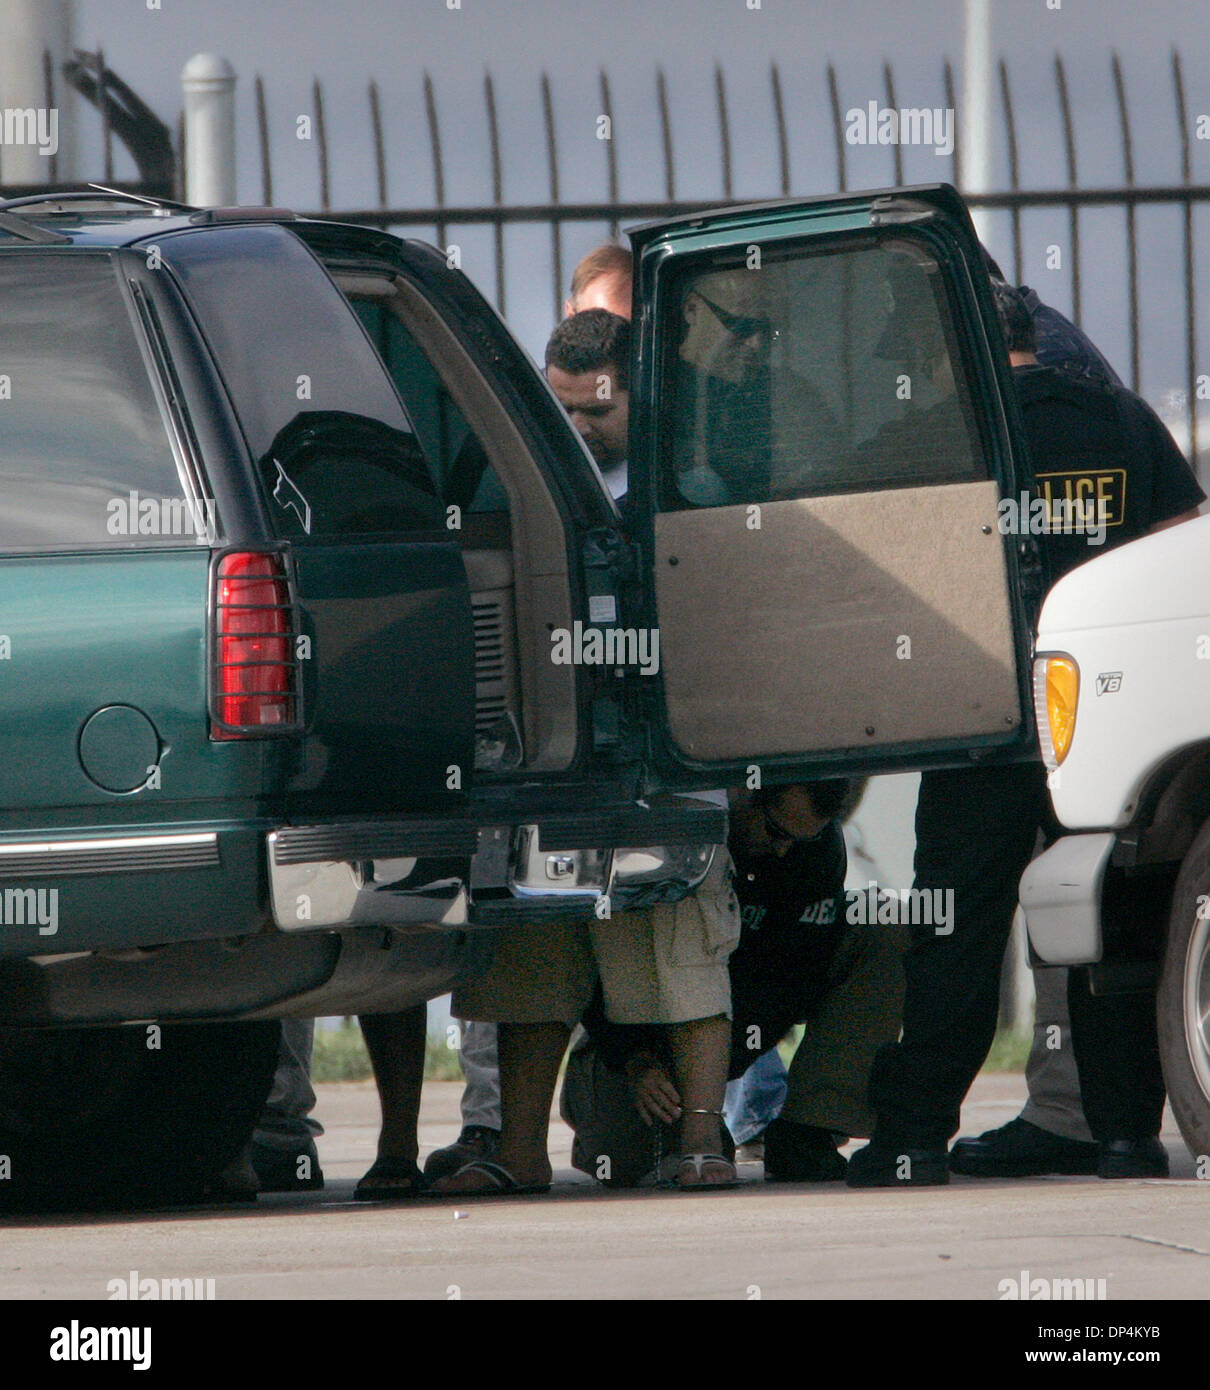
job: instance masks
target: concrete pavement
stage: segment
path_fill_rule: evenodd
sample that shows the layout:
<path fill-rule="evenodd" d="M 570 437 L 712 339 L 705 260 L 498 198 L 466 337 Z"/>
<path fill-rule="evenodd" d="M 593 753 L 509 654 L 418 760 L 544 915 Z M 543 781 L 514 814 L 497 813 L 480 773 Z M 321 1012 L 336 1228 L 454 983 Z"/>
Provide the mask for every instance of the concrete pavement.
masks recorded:
<path fill-rule="evenodd" d="M 318 1113 L 328 1130 L 318 1143 L 329 1184 L 322 1193 L 262 1198 L 253 1206 L 194 1209 L 133 1216 L 29 1218 L 0 1220 L 0 1298 L 99 1299 L 114 1277 L 213 1278 L 218 1299 L 307 1298 L 860 1298 L 999 1299 L 1004 1281 L 1029 1277 L 1103 1279 L 1109 1299 L 1210 1297 L 1210 1183 L 1195 1180 L 1194 1165 L 1173 1129 L 1167 1132 L 1175 1177 L 1167 1181 L 1106 1183 L 1093 1178 L 1048 1178 L 999 1183 L 957 1178 L 948 1188 L 859 1193 L 836 1186 L 765 1185 L 758 1165 L 742 1165 L 742 1190 L 705 1194 L 604 1192 L 567 1168 L 571 1135 L 558 1121 L 551 1127 L 556 1183 L 552 1194 L 535 1198 L 369 1205 L 352 1202 L 352 1185 L 372 1160 L 378 1117 L 373 1086 L 367 1083 L 321 1086 Z M 1011 1119 L 1025 1095 L 1021 1076 L 980 1077 L 964 1111 L 965 1134 Z M 457 1136 L 459 1084 L 428 1083 L 422 1114 L 422 1155 Z"/>

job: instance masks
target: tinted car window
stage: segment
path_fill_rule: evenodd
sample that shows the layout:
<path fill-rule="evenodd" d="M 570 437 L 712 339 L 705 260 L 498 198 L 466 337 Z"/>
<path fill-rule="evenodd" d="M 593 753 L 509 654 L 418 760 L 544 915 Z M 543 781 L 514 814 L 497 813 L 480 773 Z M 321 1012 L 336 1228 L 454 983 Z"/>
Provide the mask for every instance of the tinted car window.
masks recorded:
<path fill-rule="evenodd" d="M 827 251 L 794 249 L 766 255 L 758 268 L 697 263 L 674 286 L 671 311 L 678 316 L 675 353 L 666 380 L 672 403 L 664 438 L 664 495 L 666 507 L 723 505 L 820 494 L 949 482 L 987 476 L 978 431 L 961 365 L 941 268 L 924 246 L 900 238 Z"/>
<path fill-rule="evenodd" d="M 0 548 L 7 550 L 176 544 L 205 540 L 206 512 L 186 505 L 168 433 L 121 289 L 115 260 L 107 255 L 22 252 L 0 256 Z"/>
<path fill-rule="evenodd" d="M 299 540 L 430 529 L 442 525 L 442 512 L 427 459 L 401 401 L 349 305 L 307 249 L 285 228 L 269 226 L 190 234 L 164 240 L 164 257 L 177 275 L 201 325 L 232 400 L 256 465 L 272 520 L 282 535 Z"/>
<path fill-rule="evenodd" d="M 507 495 L 477 438 L 425 353 L 393 311 L 379 299 L 362 298 L 353 301 L 357 313 L 378 350 L 406 406 L 440 486 L 442 499 L 471 513 L 508 510 Z"/>

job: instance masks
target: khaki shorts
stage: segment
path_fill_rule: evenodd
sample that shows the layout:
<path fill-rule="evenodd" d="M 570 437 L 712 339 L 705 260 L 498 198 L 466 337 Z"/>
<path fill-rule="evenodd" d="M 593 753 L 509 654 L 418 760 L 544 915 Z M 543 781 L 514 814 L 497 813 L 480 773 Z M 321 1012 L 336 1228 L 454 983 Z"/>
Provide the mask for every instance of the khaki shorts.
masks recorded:
<path fill-rule="evenodd" d="M 516 927 L 501 933 L 491 971 L 454 991 L 452 1015 L 476 1021 L 528 1023 L 558 1022 L 572 1028 L 581 1018 L 600 978 L 608 1018 L 615 1023 L 677 1023 L 731 1013 L 728 959 L 739 939 L 740 922 L 729 854 L 720 846 L 708 876 L 693 894 L 677 904 L 663 904 L 588 924 Z"/>

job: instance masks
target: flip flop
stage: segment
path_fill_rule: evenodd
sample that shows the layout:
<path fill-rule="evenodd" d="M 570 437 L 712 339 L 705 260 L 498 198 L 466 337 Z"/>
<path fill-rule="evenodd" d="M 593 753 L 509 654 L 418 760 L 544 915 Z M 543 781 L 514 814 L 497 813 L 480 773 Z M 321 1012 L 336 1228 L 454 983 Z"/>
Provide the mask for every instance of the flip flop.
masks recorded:
<path fill-rule="evenodd" d="M 357 1184 L 354 1194 L 355 1201 L 378 1201 L 407 1200 L 423 1194 L 426 1190 L 422 1172 L 414 1160 L 391 1156 L 383 1156 L 376 1159 L 372 1166 Z"/>
<path fill-rule="evenodd" d="M 680 1191 L 706 1191 L 718 1189 L 726 1190 L 740 1185 L 734 1164 L 723 1155 L 715 1153 L 684 1153 L 676 1157 L 676 1175 L 670 1185 Z M 731 1169 L 732 1178 L 722 1181 L 707 1181 L 703 1179 L 702 1168 L 707 1162 L 725 1165 Z M 686 1183 L 679 1180 L 682 1171 L 686 1165 L 692 1165 L 698 1180 L 693 1183 Z"/>
<path fill-rule="evenodd" d="M 487 1177 L 493 1186 L 464 1191 L 436 1190 L 430 1189 L 428 1195 L 464 1199 L 484 1197 L 517 1196 L 549 1193 L 551 1184 L 520 1184 L 502 1165 L 485 1159 L 467 1163 L 450 1177 L 456 1179 L 470 1173 L 478 1173 Z"/>

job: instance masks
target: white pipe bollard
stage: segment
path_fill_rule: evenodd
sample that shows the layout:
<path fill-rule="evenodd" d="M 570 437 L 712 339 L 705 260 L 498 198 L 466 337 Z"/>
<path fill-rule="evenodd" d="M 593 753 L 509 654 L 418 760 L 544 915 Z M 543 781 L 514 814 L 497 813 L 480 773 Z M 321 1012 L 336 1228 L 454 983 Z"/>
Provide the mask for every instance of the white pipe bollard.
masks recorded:
<path fill-rule="evenodd" d="M 213 54 L 199 54 L 191 58 L 182 71 L 185 135 L 185 196 L 188 203 L 201 207 L 234 205 L 236 200 L 235 129 L 234 101 L 236 74 L 228 60 Z"/>

